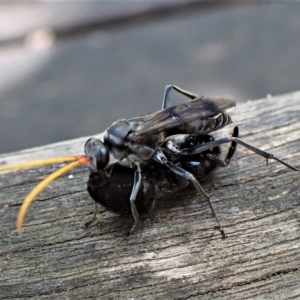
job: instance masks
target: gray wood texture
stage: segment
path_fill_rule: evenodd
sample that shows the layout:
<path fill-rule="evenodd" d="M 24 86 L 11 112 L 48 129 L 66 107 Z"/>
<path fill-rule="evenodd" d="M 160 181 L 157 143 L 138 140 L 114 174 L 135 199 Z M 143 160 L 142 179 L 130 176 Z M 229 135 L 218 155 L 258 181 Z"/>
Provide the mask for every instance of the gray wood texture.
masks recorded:
<path fill-rule="evenodd" d="M 193 187 L 174 193 L 168 194 L 159 201 L 153 213 L 143 219 L 135 233 L 128 238 L 123 238 L 133 222 L 131 218 L 125 218 L 103 211 L 98 215 L 99 224 L 86 230 L 83 225 L 91 216 L 93 204 L 85 189 L 88 173 L 85 167 L 78 168 L 54 182 L 41 193 L 31 207 L 25 221 L 23 235 L 18 235 L 15 228 L 16 216 L 24 197 L 45 175 L 58 167 L 51 166 L 11 173 L 0 174 L 0 299 L 70 299 L 96 298 L 109 299 L 200 299 L 295 299 L 300 297 L 300 220 L 300 203 L 299 172 L 293 171 L 274 161 L 265 166 L 265 160 L 238 145 L 237 152 L 229 166 L 219 170 L 201 184 L 210 195 L 214 207 L 229 236 L 223 241 L 210 212 L 207 203 L 198 197 Z M 296 167 L 300 168 L 300 91 L 275 97 L 239 104 L 232 112 L 234 123 L 240 127 L 240 137 L 245 141 L 272 153 Z M 38 158 L 82 153 L 85 138 L 73 140 L 0 156 L 0 163 L 29 160 Z M 229 135 L 231 126 L 216 134 Z"/>

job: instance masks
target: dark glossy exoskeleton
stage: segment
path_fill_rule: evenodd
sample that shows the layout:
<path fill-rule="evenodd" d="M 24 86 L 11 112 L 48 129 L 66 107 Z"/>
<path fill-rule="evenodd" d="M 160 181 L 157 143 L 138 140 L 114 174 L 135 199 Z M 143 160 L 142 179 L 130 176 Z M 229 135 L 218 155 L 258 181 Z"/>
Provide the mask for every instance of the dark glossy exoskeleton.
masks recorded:
<path fill-rule="evenodd" d="M 91 171 L 87 185 L 89 194 L 93 198 L 95 202 L 100 204 L 109 210 L 119 214 L 132 214 L 129 198 L 133 188 L 135 170 L 116 163 L 112 165 L 111 169 L 107 171 Z M 165 166 L 155 161 L 149 161 L 143 160 L 140 164 L 142 176 L 142 183 L 135 200 L 136 207 L 139 214 L 147 213 L 151 211 L 155 204 L 155 195 L 158 190 L 173 190 L 175 185 L 179 189 L 189 185 L 188 181 L 175 173 Z M 167 154 L 167 159 L 177 166 L 186 170 L 194 175 L 197 180 L 201 180 L 207 176 L 219 166 L 224 166 L 228 164 L 235 150 L 236 144 L 232 143 L 224 163 L 220 158 L 221 151 L 219 146 L 214 147 L 198 154 L 188 155 L 179 155 Z M 184 148 L 190 148 L 214 141 L 214 138 L 210 135 L 202 136 L 190 136 L 183 145 Z M 236 127 L 233 132 L 233 136 L 238 137 L 238 128 Z M 95 213 L 93 219 L 86 224 L 89 225 L 95 218 Z"/>
<path fill-rule="evenodd" d="M 227 155 L 224 161 L 220 158 L 221 150 L 219 146 L 213 147 L 200 153 L 188 155 L 175 154 L 171 154 L 167 155 L 168 160 L 174 164 L 193 174 L 196 178 L 196 179 L 200 180 L 204 178 L 210 174 L 218 167 L 224 167 L 228 165 L 235 151 L 236 147 L 236 143 L 232 142 Z M 209 135 L 192 136 L 191 134 L 186 140 L 184 144 L 182 145 L 182 149 L 191 149 L 195 147 L 199 147 L 211 142 L 215 140 L 213 136 Z M 238 137 L 238 127 L 235 127 L 233 131 L 232 137 Z"/>
<path fill-rule="evenodd" d="M 94 200 L 96 202 L 100 204 L 109 210 L 119 214 L 131 214 L 131 207 L 129 199 L 132 191 L 135 170 L 116 163 L 109 171 L 109 175 L 105 172 L 100 172 L 94 171 L 90 173 L 89 179 L 87 184 L 87 188 L 90 195 Z M 156 191 L 155 185 L 156 181 L 154 177 L 143 169 L 142 182 L 135 201 L 136 206 L 139 213 L 146 213 L 152 210 Z M 156 172 L 157 170 L 156 162 L 155 164 L 150 164 L 156 169 L 152 171 Z"/>
<path fill-rule="evenodd" d="M 114 122 L 104 133 L 103 141 L 92 138 L 85 143 L 85 154 L 89 161 L 91 176 L 95 173 L 101 174 L 100 182 L 106 181 L 102 176 L 108 176 L 109 185 L 114 185 L 117 181 L 113 165 L 118 164 L 134 170 L 134 175 L 126 174 L 126 180 L 133 176 L 132 190 L 129 197 L 130 209 L 135 221 L 131 231 L 135 230 L 139 217 L 139 211 L 137 207 L 137 198 L 142 197 L 147 203 L 151 197 L 144 196 L 141 187 L 152 178 L 143 168 L 143 162 L 150 164 L 159 163 L 162 169 L 167 168 L 169 174 L 175 174 L 175 178 L 180 178 L 193 184 L 201 196 L 206 199 L 217 222 L 223 237 L 227 236 L 218 219 L 211 204 L 209 195 L 204 191 L 197 179 L 202 171 L 204 175 L 211 167 L 219 166 L 224 167 L 228 165 L 237 143 L 268 159 L 273 159 L 294 170 L 298 170 L 269 153 L 261 150 L 237 138 L 237 127 L 233 136 L 210 141 L 210 133 L 220 129 L 232 122 L 231 118 L 225 111 L 235 106 L 235 101 L 224 99 L 212 99 L 204 97 L 200 97 L 174 86 L 167 86 L 164 93 L 162 110 L 139 117 L 126 120 L 125 119 Z M 181 104 L 169 107 L 169 93 L 172 89 L 192 99 Z M 216 153 L 206 153 L 211 149 L 215 149 L 225 143 L 231 143 L 229 154 L 223 162 Z M 200 157 L 201 162 L 209 165 L 197 169 L 193 163 L 195 159 Z M 96 191 L 94 183 L 92 197 L 98 202 L 104 202 Z M 109 203 L 108 208 L 119 206 Z M 203 140 L 205 136 L 209 140 Z M 119 201 L 123 203 L 124 198 Z M 130 191 L 131 186 L 127 185 Z M 108 196 L 113 196 L 109 192 Z M 112 200 L 118 202 L 119 200 Z"/>

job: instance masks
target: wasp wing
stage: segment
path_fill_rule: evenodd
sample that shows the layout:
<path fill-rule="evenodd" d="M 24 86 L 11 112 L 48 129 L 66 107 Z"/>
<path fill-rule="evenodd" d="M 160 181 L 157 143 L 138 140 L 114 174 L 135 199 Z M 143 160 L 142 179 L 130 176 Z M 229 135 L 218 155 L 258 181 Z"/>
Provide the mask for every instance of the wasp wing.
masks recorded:
<path fill-rule="evenodd" d="M 141 121 L 131 134 L 130 140 L 136 141 L 146 135 L 154 135 L 175 128 L 188 128 L 191 123 L 196 120 L 205 122 L 216 119 L 221 115 L 222 115 L 229 119 L 225 125 L 230 123 L 231 121 L 230 117 L 226 114 L 223 113 L 228 109 L 235 106 L 235 101 L 226 99 L 213 99 L 205 97 L 202 97 L 174 106 L 143 116 Z"/>

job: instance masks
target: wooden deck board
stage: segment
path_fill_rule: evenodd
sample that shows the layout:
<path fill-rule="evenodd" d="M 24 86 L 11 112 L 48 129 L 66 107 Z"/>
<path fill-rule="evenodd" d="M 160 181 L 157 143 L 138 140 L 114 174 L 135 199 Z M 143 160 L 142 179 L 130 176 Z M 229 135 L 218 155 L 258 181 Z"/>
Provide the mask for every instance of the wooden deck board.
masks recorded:
<path fill-rule="evenodd" d="M 98 215 L 99 225 L 84 230 L 83 225 L 89 218 L 94 206 L 85 189 L 88 172 L 82 167 L 71 172 L 73 178 L 66 176 L 57 180 L 41 194 L 31 207 L 25 221 L 23 235 L 18 235 L 15 229 L 16 216 L 24 197 L 42 177 L 56 168 L 47 167 L 0 175 L 0 256 L 0 276 L 1 298 L 27 298 L 45 299 L 70 298 L 81 299 L 89 297 L 96 298 L 180 299 L 184 298 L 219 299 L 290 299 L 300 297 L 299 273 L 300 261 L 300 204 L 299 174 L 271 160 L 266 168 L 264 159 L 239 146 L 231 164 L 226 168 L 220 169 L 210 178 L 203 183 L 203 187 L 211 196 L 215 210 L 226 229 L 228 236 L 227 240 L 222 239 L 205 201 L 198 198 L 192 186 L 178 193 L 167 195 L 160 200 L 155 211 L 142 222 L 134 234 L 129 239 L 123 238 L 132 222 L 131 218 L 125 219 L 105 211 Z M 299 168 L 300 154 L 300 91 L 275 97 L 240 104 L 232 112 L 234 122 L 240 126 L 240 135 L 242 139 L 274 154 Z M 71 154 L 81 154 L 86 137 L 79 139 L 0 156 L 0 163 Z M 216 134 L 221 135 L 231 133 L 229 127 Z"/>

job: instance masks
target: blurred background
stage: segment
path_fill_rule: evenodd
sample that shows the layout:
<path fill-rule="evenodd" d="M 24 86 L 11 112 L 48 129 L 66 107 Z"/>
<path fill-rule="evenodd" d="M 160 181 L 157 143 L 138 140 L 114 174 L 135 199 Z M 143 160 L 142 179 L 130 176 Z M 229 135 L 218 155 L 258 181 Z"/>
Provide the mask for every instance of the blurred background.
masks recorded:
<path fill-rule="evenodd" d="M 171 83 L 201 95 L 228 97 L 241 101 L 300 90 L 300 3 L 287 1 L 260 4 L 249 1 L 239 1 L 141 0 L 137 1 L 116 1 L 14 2 L 0 3 L 0 153 L 9 152 L 83 136 L 90 136 L 104 130 L 114 121 L 120 118 L 129 118 L 160 109 L 165 86 Z"/>

